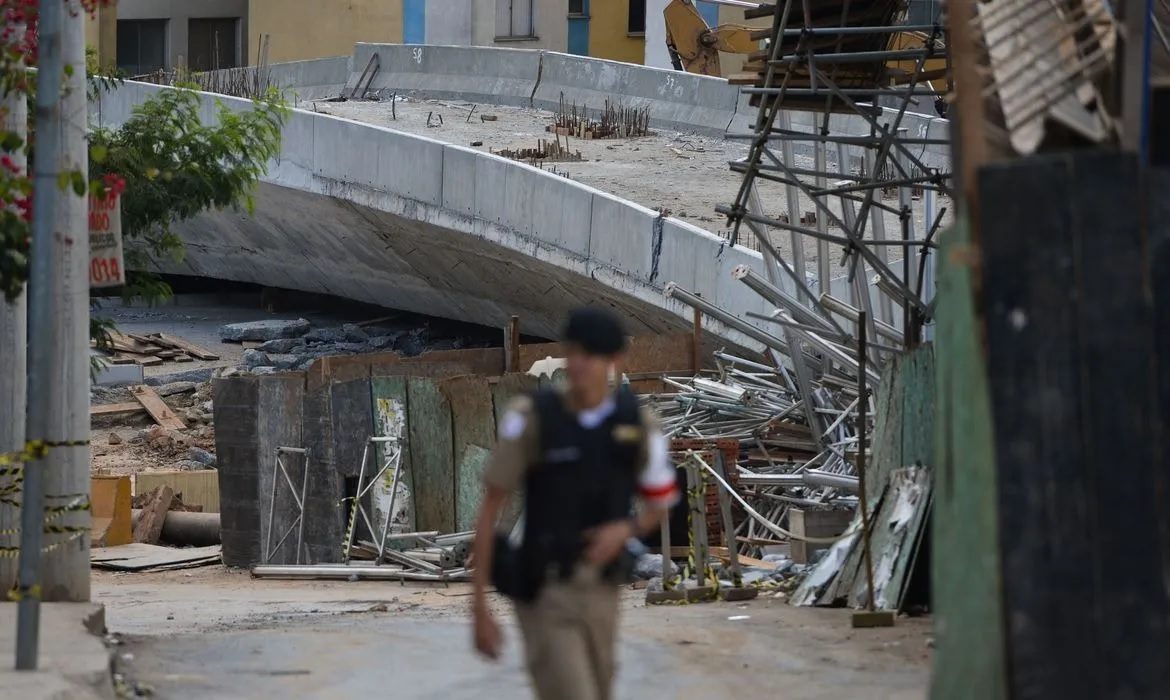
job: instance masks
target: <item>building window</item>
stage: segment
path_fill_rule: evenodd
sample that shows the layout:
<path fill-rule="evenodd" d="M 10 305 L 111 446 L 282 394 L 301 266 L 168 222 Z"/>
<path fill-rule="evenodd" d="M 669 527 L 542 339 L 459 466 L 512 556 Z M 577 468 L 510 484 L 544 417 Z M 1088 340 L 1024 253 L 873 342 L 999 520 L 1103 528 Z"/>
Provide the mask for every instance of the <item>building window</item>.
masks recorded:
<path fill-rule="evenodd" d="M 530 39 L 535 38 L 534 22 L 534 0 L 496 0 L 496 38 L 501 39 Z"/>
<path fill-rule="evenodd" d="M 189 69 L 197 72 L 237 67 L 240 65 L 239 54 L 239 38 L 238 34 L 239 18 L 201 18 L 188 20 L 188 46 L 187 61 Z"/>
<path fill-rule="evenodd" d="M 144 75 L 162 70 L 167 67 L 166 37 L 167 19 L 156 20 L 121 20 L 117 22 L 116 57 L 117 69 L 132 77 Z"/>
<path fill-rule="evenodd" d="M 646 0 L 629 0 L 628 33 L 632 35 L 644 35 L 646 28 Z"/>
<path fill-rule="evenodd" d="M 584 16 L 587 12 L 585 0 L 569 0 L 568 7 L 568 12 L 569 16 Z"/>

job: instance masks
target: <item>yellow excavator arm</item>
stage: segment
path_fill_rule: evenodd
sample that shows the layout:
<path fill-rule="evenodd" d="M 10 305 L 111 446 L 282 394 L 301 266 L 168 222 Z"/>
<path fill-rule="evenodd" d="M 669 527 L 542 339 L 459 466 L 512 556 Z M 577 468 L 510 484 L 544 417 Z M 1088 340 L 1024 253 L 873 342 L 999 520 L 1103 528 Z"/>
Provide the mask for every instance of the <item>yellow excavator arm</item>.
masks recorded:
<path fill-rule="evenodd" d="M 752 28 L 744 26 L 728 24 L 710 28 L 691 0 L 671 0 L 664 10 L 667 43 L 675 69 L 705 75 L 720 76 L 719 51 L 738 54 L 750 54 L 759 49 L 759 43 L 751 38 Z"/>

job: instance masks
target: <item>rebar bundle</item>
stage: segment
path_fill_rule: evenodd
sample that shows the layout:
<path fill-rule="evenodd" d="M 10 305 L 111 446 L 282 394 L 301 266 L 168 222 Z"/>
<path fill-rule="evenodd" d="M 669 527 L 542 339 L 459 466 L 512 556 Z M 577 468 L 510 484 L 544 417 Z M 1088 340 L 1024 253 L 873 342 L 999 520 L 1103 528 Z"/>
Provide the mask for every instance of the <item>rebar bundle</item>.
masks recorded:
<path fill-rule="evenodd" d="M 654 134 L 649 130 L 650 108 L 627 106 L 620 101 L 612 102 L 606 99 L 604 109 L 595 116 L 591 116 L 590 111 L 585 105 L 578 106 L 575 102 L 567 103 L 562 92 L 559 108 L 553 124 L 548 127 L 548 131 L 554 132 L 559 136 L 569 136 L 585 139 L 628 138 L 647 136 Z"/>

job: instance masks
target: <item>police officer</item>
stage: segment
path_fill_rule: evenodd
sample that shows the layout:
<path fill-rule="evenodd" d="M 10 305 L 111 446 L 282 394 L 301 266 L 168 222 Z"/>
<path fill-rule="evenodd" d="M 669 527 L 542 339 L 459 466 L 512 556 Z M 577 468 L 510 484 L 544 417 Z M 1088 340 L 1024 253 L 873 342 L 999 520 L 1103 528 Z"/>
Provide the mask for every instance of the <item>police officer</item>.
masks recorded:
<path fill-rule="evenodd" d="M 485 496 L 477 524 L 476 544 L 473 612 L 475 647 L 487 658 L 498 659 L 502 638 L 485 596 L 489 580 L 513 600 L 524 641 L 528 671 L 539 700 L 608 700 L 612 694 L 620 583 L 627 574 L 629 540 L 652 533 L 677 496 L 675 472 L 668 455 L 668 444 L 656 420 L 626 388 L 613 388 L 611 377 L 620 377 L 626 339 L 620 323 L 610 312 L 586 307 L 571 313 L 563 338 L 567 345 L 567 386 L 563 390 L 543 389 L 513 401 L 501 421 L 498 443 L 485 472 Z M 524 488 L 523 539 L 518 548 L 510 552 L 503 536 L 489 537 L 509 496 Z M 501 573 L 505 558 L 511 568 Z"/>

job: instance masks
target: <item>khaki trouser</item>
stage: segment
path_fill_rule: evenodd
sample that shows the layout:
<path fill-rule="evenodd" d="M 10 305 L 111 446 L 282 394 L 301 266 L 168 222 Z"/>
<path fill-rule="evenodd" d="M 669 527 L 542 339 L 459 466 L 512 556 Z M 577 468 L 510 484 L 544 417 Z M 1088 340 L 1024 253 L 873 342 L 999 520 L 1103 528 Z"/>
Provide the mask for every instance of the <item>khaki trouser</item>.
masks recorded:
<path fill-rule="evenodd" d="M 571 580 L 547 584 L 535 602 L 530 604 L 517 604 L 516 611 L 525 644 L 527 666 L 538 700 L 611 700 L 615 667 L 615 646 L 619 604 L 619 593 L 617 587 L 602 580 L 594 567 L 580 567 Z"/>

